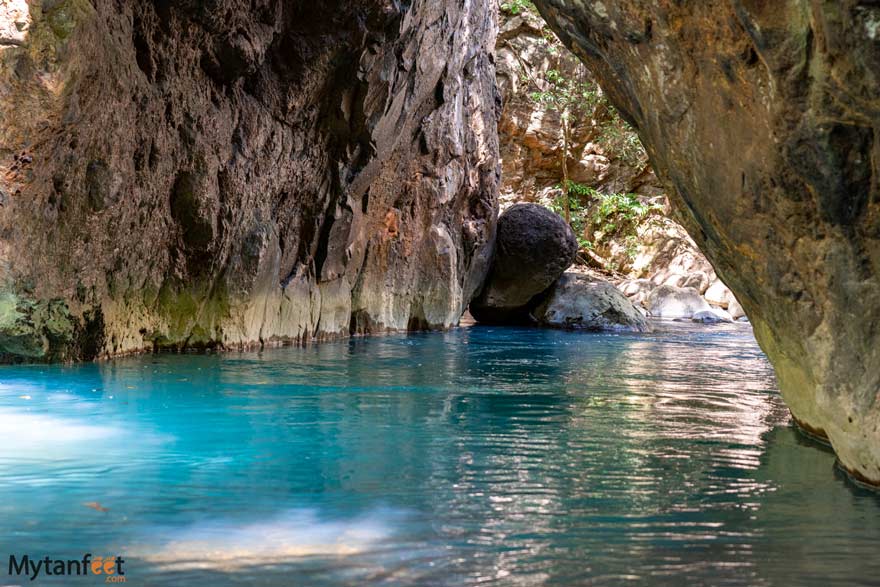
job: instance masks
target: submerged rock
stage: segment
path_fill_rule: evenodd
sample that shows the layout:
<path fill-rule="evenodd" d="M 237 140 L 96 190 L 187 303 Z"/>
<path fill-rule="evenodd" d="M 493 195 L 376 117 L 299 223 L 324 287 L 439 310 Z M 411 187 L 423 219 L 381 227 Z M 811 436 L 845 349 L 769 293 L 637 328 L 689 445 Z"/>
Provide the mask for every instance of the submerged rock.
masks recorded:
<path fill-rule="evenodd" d="M 708 312 L 713 309 L 700 294 L 698 290 L 691 288 L 682 288 L 669 285 L 661 285 L 650 292 L 647 299 L 647 307 L 651 316 L 659 318 L 674 319 L 690 319 L 700 312 Z"/>
<path fill-rule="evenodd" d="M 471 314 L 480 322 L 499 323 L 523 320 L 537 301 L 535 297 L 546 291 L 574 261 L 578 248 L 577 240 L 570 226 L 557 214 L 542 206 L 534 204 L 518 204 L 507 209 L 498 219 L 496 248 L 491 270 L 482 292 L 470 305 Z"/>
<path fill-rule="evenodd" d="M 880 485 L 880 300 L 880 90 L 880 5 L 862 0 L 761 2 L 729 2 L 725 0 L 584 2 L 580 0 L 534 0 L 537 7 L 563 42 L 586 61 L 614 104 L 637 129 L 660 177 L 671 186 L 670 199 L 685 227 L 746 309 L 761 345 L 776 368 L 779 387 L 794 416 L 806 428 L 829 439 L 844 468 L 862 480 Z"/>
<path fill-rule="evenodd" d="M 694 313 L 691 319 L 694 322 L 707 324 L 722 323 L 732 323 L 733 320 L 729 313 L 722 309 L 714 308 L 709 310 L 704 310 Z"/>
<path fill-rule="evenodd" d="M 583 274 L 567 272 L 559 278 L 549 293 L 545 301 L 534 310 L 533 315 L 539 324 L 550 327 L 599 331 L 622 331 L 645 332 L 650 330 L 649 323 L 627 297 L 611 283 Z"/>

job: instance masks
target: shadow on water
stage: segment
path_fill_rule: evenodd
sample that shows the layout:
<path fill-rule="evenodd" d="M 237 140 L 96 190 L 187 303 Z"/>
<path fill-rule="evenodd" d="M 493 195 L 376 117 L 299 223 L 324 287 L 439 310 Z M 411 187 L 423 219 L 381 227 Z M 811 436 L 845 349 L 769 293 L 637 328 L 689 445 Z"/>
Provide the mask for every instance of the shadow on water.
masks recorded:
<path fill-rule="evenodd" d="M 209 584 L 214 585 L 477 585 L 682 584 L 769 585 L 870 584 L 880 571 L 872 550 L 880 535 L 879 498 L 853 487 L 834 474 L 834 455 L 804 443 L 795 432 L 775 387 L 772 371 L 747 328 L 739 325 L 710 328 L 666 323 L 650 335 L 608 335 L 478 327 L 443 333 L 377 337 L 303 348 L 225 355 L 163 355 L 68 367 L 8 367 L 0 372 L 0 514 L 10 531 L 0 539 L 7 552 L 79 557 L 83 551 L 123 553 L 130 561 L 129 580 L 145 585 Z"/>

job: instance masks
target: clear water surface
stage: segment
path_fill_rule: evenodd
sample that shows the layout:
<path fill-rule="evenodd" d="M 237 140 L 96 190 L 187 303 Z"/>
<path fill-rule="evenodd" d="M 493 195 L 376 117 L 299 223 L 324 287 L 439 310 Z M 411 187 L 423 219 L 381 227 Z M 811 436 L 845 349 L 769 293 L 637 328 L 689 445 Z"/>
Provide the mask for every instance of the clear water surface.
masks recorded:
<path fill-rule="evenodd" d="M 0 367 L 0 585 L 34 584 L 5 574 L 8 554 L 77 558 L 85 552 L 124 556 L 127 584 L 150 586 L 497 585 L 880 585 L 880 497 L 852 486 L 835 470 L 833 454 L 797 436 L 775 387 L 772 371 L 746 326 L 698 327 L 669 324 L 651 335 L 604 335 L 477 327 L 439 334 L 399 335 L 248 354 L 143 356 L 95 365 Z M 35 584 L 93 584 L 96 578 L 43 578 Z"/>

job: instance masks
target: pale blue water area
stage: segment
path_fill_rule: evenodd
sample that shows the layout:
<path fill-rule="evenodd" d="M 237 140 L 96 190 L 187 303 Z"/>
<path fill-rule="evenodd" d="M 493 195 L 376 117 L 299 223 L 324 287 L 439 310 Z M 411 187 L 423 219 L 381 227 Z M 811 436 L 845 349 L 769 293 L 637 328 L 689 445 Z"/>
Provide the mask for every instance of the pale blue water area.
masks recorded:
<path fill-rule="evenodd" d="M 714 327 L 666 324 L 650 335 L 608 335 L 478 327 L 445 333 L 388 336 L 258 353 L 160 355 L 73 366 L 6 366 L 0 370 L 0 585 L 35 584 L 5 574 L 8 554 L 77 558 L 86 553 L 124 556 L 127 584 L 175 586 L 472 585 L 880 585 L 880 497 L 849 484 L 835 469 L 833 454 L 797 436 L 775 387 L 773 372 L 745 325 Z M 92 585 L 96 578 L 40 578 L 36 584 Z"/>

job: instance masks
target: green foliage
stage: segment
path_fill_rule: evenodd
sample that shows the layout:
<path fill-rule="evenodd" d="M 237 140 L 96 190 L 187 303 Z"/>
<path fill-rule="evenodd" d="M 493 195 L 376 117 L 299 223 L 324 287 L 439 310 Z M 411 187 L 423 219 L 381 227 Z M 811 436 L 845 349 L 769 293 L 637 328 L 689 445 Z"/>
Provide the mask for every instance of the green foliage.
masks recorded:
<path fill-rule="evenodd" d="M 582 250 L 594 250 L 595 245 L 613 240 L 622 241 L 629 258 L 634 261 L 638 248 L 638 228 L 656 214 L 662 213 L 662 207 L 656 204 L 644 204 L 635 194 L 615 193 L 608 194 L 600 192 L 591 187 L 575 182 L 569 182 L 568 191 L 570 200 L 571 224 Z M 565 200 L 564 196 L 559 196 L 549 205 L 550 209 L 560 214 L 564 212 Z M 613 272 L 619 269 L 612 263 L 605 267 Z"/>
<path fill-rule="evenodd" d="M 517 15 L 527 11 L 537 12 L 535 5 L 529 0 L 509 0 L 501 4 L 501 10 L 506 13 L 512 15 Z"/>
<path fill-rule="evenodd" d="M 544 90 L 532 92 L 530 96 L 533 101 L 549 110 L 555 110 L 574 122 L 578 122 L 592 111 L 598 99 L 597 87 L 593 84 L 582 79 L 568 77 L 558 70 L 550 69 L 544 74 Z"/>
<path fill-rule="evenodd" d="M 587 202 L 589 202 L 591 195 L 595 190 L 584 185 L 573 182 L 569 182 L 569 190 L 570 197 L 569 204 L 571 217 L 570 222 L 571 227 L 577 238 L 579 246 L 582 250 L 593 250 L 593 244 L 586 236 L 589 225 L 589 208 Z M 549 208 L 558 214 L 564 215 L 565 207 L 565 200 L 564 196 L 559 196 L 550 203 Z"/>
<path fill-rule="evenodd" d="M 592 219 L 594 230 L 608 236 L 618 236 L 627 239 L 631 237 L 636 238 L 636 231 L 642 220 L 652 212 L 661 211 L 661 206 L 644 204 L 639 199 L 637 195 L 617 193 L 607 194 L 598 193 L 598 197 Z"/>
<path fill-rule="evenodd" d="M 607 117 L 598 124 L 600 130 L 597 141 L 609 157 L 619 159 L 630 166 L 644 165 L 647 160 L 647 155 L 637 133 L 632 128 L 607 101 L 604 96 L 600 99 L 607 112 Z"/>
<path fill-rule="evenodd" d="M 569 193 L 574 197 L 582 201 L 594 199 L 600 197 L 599 191 L 589 186 L 572 181 L 568 181 L 568 185 Z"/>

